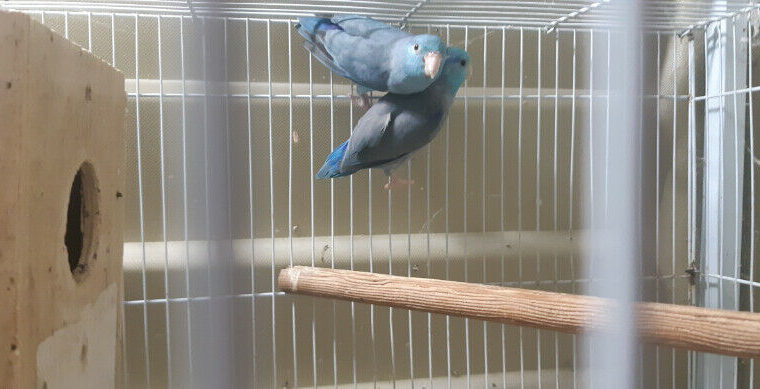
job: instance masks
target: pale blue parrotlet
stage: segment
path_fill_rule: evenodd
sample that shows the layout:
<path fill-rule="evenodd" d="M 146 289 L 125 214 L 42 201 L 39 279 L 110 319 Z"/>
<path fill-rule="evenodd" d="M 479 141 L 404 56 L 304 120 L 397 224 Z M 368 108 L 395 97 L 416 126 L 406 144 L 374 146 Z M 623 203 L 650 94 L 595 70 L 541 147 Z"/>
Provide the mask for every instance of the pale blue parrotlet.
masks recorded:
<path fill-rule="evenodd" d="M 305 38 L 304 47 L 333 72 L 358 84 L 359 94 L 364 94 L 370 90 L 387 91 L 398 94 L 408 94 L 420 92 L 432 84 L 440 74 L 441 63 L 445 60 L 446 46 L 440 37 L 428 34 L 414 35 L 365 16 L 353 15 L 339 15 L 331 18 L 321 17 L 301 17 L 297 26 L 298 32 Z"/>

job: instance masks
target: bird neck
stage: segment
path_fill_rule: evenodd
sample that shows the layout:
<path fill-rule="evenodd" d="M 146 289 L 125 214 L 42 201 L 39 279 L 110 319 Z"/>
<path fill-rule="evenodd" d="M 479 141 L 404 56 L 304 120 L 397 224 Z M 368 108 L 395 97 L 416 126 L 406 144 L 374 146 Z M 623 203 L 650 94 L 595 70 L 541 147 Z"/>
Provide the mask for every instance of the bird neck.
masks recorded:
<path fill-rule="evenodd" d="M 433 90 L 435 87 L 436 93 L 441 94 L 449 95 L 452 97 L 456 95 L 459 89 L 462 84 L 459 80 L 454 79 L 451 75 L 443 73 L 440 78 L 433 83 L 429 89 Z"/>

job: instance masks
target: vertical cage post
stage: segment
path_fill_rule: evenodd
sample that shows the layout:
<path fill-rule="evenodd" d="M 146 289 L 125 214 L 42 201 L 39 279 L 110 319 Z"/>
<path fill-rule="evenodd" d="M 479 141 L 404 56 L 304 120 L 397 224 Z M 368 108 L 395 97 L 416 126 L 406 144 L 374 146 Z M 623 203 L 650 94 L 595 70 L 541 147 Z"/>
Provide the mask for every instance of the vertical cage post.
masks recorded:
<path fill-rule="evenodd" d="M 703 202 L 701 206 L 702 220 L 698 227 L 701 231 L 701 249 L 699 260 L 703 275 L 698 285 L 698 305 L 715 308 L 739 309 L 738 285 L 740 281 L 738 271 L 742 248 L 741 244 L 743 209 L 741 202 L 744 182 L 744 158 L 745 120 L 746 94 L 738 95 L 738 86 L 746 84 L 747 50 L 736 51 L 738 44 L 735 31 L 737 18 L 744 24 L 747 19 L 736 17 L 708 24 L 704 31 L 705 59 L 705 94 L 701 99 L 705 105 L 704 142 L 704 164 L 696 167 L 703 170 Z M 733 385 L 736 381 L 738 372 L 737 359 L 697 353 L 694 366 L 696 374 L 694 385 L 699 386 Z"/>
<path fill-rule="evenodd" d="M 641 257 L 642 198 L 639 189 L 643 184 L 644 177 L 639 174 L 642 162 L 641 145 L 640 101 L 642 97 L 641 82 L 641 25 L 644 5 L 642 1 L 628 1 L 609 15 L 609 22 L 620 26 L 620 31 L 611 32 L 608 56 L 607 63 L 591 55 L 591 66 L 601 72 L 616 72 L 616 76 L 610 79 L 609 114 L 610 125 L 617 130 L 610 131 L 602 149 L 590 139 L 589 167 L 586 220 L 591 229 L 591 235 L 586 246 L 589 259 L 585 271 L 590 280 L 585 293 L 617 300 L 619 308 L 607 318 L 618 331 L 615 335 L 592 331 L 587 337 L 590 386 L 632 388 L 637 377 L 635 356 L 633 303 L 639 275 L 637 264 Z M 608 120 L 607 112 L 590 113 L 590 122 Z M 595 159 L 606 160 L 605 166 L 595 167 Z M 597 190 L 606 201 L 593 201 Z M 592 81 L 597 74 L 593 71 L 589 74 Z M 608 148 L 616 152 L 606 154 Z"/>

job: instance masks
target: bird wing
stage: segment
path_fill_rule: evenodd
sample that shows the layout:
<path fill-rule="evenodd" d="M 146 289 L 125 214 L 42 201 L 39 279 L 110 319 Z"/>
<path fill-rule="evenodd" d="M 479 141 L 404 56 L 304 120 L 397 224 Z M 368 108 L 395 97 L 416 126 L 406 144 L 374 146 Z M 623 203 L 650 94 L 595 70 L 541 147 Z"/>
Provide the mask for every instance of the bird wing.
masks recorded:
<path fill-rule="evenodd" d="M 319 61 L 329 69 L 342 77 L 350 79 L 352 78 L 350 74 L 337 63 L 332 55 L 328 51 L 321 42 L 304 41 L 303 44 L 304 48 L 310 52 Z"/>
<path fill-rule="evenodd" d="M 383 139 L 391 135 L 395 111 L 391 105 L 379 103 L 373 106 L 358 122 L 349 140 L 349 144 L 341 164 L 341 171 L 354 171 L 384 164 L 398 157 L 396 153 L 390 149 L 383 150 L 381 146 L 383 142 Z M 369 151 L 373 155 L 368 155 Z"/>
<path fill-rule="evenodd" d="M 386 95 L 365 114 L 357 124 L 349 141 L 349 145 L 341 165 L 342 170 L 355 170 L 386 165 L 400 158 L 404 158 L 430 141 L 435 135 L 440 127 L 444 114 L 442 109 L 430 109 L 435 103 L 422 98 L 408 95 Z"/>
<path fill-rule="evenodd" d="M 377 37 L 381 35 L 388 38 L 393 37 L 396 39 L 412 35 L 392 26 L 365 16 L 357 15 L 339 15 L 331 18 L 331 21 L 341 27 L 347 33 L 353 36 L 358 36 L 366 38 Z"/>
<path fill-rule="evenodd" d="M 349 15 L 340 15 L 331 19 L 319 18 L 301 18 L 297 27 L 300 34 L 305 37 L 304 47 L 314 55 L 318 60 L 337 74 L 353 81 L 367 89 L 383 91 L 388 89 L 387 81 L 390 71 L 390 60 L 392 47 L 397 40 L 412 35 L 396 28 L 363 16 Z"/>

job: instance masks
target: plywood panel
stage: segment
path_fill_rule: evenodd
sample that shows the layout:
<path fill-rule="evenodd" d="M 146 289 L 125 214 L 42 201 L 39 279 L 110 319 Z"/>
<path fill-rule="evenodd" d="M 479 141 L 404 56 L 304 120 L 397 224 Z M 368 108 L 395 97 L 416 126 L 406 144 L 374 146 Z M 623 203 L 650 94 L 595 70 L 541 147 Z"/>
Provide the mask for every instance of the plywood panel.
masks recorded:
<path fill-rule="evenodd" d="M 11 382 L 10 387 L 72 387 L 72 381 L 81 387 L 102 387 L 104 381 L 113 386 L 121 366 L 120 315 L 123 200 L 117 194 L 123 190 L 123 142 L 125 98 L 122 74 L 43 26 L 20 14 L 0 13 L 0 74 L 7 75 L 11 84 L 0 91 L 0 114 L 4 119 L 0 125 L 0 150 L 4 184 L 0 193 L 0 214 L 3 218 L 0 229 L 0 275 L 5 292 L 0 295 L 0 307 L 5 313 L 0 320 L 0 336 L 10 354 L 0 369 L 0 382 Z M 70 369 L 74 362 L 81 365 L 74 380 L 63 380 L 60 369 Z M 73 212 L 69 211 L 72 185 L 81 167 L 83 171 L 75 191 Z M 67 217 L 73 221 L 69 223 L 69 244 L 67 249 Z"/>

